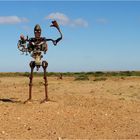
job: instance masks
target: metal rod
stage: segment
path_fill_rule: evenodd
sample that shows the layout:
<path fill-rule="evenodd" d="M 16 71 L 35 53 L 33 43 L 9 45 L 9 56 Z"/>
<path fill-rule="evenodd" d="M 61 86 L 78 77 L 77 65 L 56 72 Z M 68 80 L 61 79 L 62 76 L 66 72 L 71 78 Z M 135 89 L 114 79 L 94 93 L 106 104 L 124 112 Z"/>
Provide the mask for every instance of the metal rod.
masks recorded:
<path fill-rule="evenodd" d="M 48 101 L 48 85 L 47 74 L 46 69 L 48 65 L 48 64 L 45 60 L 44 62 L 43 60 L 42 65 L 44 72 L 44 79 L 45 93 L 45 97 L 44 101 Z"/>
<path fill-rule="evenodd" d="M 27 100 L 31 100 L 32 96 L 32 85 L 33 75 L 33 71 L 35 67 L 35 63 L 36 62 L 32 61 L 30 62 L 31 72 L 31 73 L 29 77 L 30 80 L 29 85 L 29 99 Z"/>

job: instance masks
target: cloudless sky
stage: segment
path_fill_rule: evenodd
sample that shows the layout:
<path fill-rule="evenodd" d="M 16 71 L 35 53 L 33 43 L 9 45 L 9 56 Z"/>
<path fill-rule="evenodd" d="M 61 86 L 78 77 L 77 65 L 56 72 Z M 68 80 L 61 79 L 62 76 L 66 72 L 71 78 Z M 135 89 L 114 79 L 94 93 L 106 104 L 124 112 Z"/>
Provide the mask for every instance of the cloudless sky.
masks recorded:
<path fill-rule="evenodd" d="M 21 52 L 17 48 L 17 43 L 19 39 L 20 34 L 28 35 L 30 37 L 34 37 L 33 30 L 35 25 L 39 23 L 43 31 L 42 36 L 55 39 L 55 38 L 59 37 L 59 33 L 54 29 L 49 27 L 52 20 L 50 15 L 56 15 L 58 19 L 58 24 L 60 21 L 60 27 L 62 31 L 63 35 L 63 40 L 59 42 L 57 46 L 53 46 L 52 42 L 48 42 L 49 49 L 46 55 L 42 58 L 49 62 L 48 71 L 60 72 L 85 71 L 107 71 L 130 70 L 140 70 L 140 1 L 98 1 L 73 1 L 69 2 L 59 1 L 55 1 L 51 2 L 47 1 L 29 1 L 22 2 L 18 1 L 12 2 L 8 1 L 4 2 L 0 1 L 0 72 L 18 72 L 30 71 L 29 63 L 32 59 L 30 55 L 21 55 Z M 16 20 L 12 17 L 19 18 Z"/>

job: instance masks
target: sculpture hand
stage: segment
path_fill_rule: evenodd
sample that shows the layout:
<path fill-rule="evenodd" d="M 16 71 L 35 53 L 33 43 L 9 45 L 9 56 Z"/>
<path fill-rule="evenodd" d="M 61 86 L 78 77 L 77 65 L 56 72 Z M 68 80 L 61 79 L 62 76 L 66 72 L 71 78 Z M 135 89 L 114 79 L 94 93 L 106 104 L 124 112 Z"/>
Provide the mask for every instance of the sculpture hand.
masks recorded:
<path fill-rule="evenodd" d="M 53 22 L 52 20 L 52 25 L 49 26 L 51 27 L 56 27 L 59 31 L 59 26 L 56 20 L 54 20 Z"/>
<path fill-rule="evenodd" d="M 23 41 L 25 41 L 26 40 L 24 36 L 25 35 L 20 35 L 20 39 Z"/>

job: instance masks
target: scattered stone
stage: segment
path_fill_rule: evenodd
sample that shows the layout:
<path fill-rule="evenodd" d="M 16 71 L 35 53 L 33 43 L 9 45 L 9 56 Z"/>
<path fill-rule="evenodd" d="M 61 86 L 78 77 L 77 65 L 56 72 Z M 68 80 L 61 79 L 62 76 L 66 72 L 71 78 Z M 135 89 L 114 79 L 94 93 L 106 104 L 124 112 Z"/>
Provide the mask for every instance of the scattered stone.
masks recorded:
<path fill-rule="evenodd" d="M 62 140 L 62 138 L 60 137 L 58 137 L 57 140 Z"/>
<path fill-rule="evenodd" d="M 22 118 L 18 117 L 16 118 L 19 120 Z"/>
<path fill-rule="evenodd" d="M 25 127 L 28 125 L 24 124 L 24 128 Z"/>
<path fill-rule="evenodd" d="M 117 130 L 114 130 L 114 132 L 117 132 Z"/>
<path fill-rule="evenodd" d="M 53 134 L 56 134 L 56 132 L 53 132 Z"/>
<path fill-rule="evenodd" d="M 134 86 L 132 85 L 129 86 L 130 88 L 134 88 Z"/>
<path fill-rule="evenodd" d="M 65 139 L 65 137 L 58 137 L 57 140 L 61 140 Z"/>
<path fill-rule="evenodd" d="M 93 90 L 91 90 L 90 93 L 95 93 L 95 91 Z"/>
<path fill-rule="evenodd" d="M 1 131 L 2 134 L 5 134 L 5 131 Z"/>
<path fill-rule="evenodd" d="M 7 115 L 7 113 L 5 112 L 2 114 Z"/>
<path fill-rule="evenodd" d="M 27 130 L 31 130 L 31 127 L 28 127 Z"/>

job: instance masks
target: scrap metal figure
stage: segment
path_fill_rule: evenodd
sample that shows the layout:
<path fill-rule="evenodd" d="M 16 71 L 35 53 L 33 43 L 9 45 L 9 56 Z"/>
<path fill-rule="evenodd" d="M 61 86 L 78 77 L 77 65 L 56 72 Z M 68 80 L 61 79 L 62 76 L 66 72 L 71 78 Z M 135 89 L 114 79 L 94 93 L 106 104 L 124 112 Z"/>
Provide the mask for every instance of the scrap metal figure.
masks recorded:
<path fill-rule="evenodd" d="M 45 55 L 47 50 L 48 50 L 47 41 L 52 41 L 53 45 L 57 45 L 57 44 L 62 38 L 62 34 L 60 30 L 59 26 L 56 21 L 52 21 L 52 25 L 49 27 L 54 27 L 59 31 L 60 35 L 60 37 L 59 38 L 55 40 L 51 39 L 48 39 L 44 37 L 41 37 L 41 29 L 40 25 L 37 24 L 34 28 L 34 33 L 35 37 L 33 38 L 29 38 L 28 40 L 28 35 L 26 39 L 23 35 L 20 36 L 20 40 L 18 42 L 18 49 L 22 52 L 28 54 L 29 52 L 34 59 L 34 61 L 31 61 L 29 65 L 30 65 L 31 71 L 31 73 L 29 77 L 30 78 L 29 87 L 29 97 L 27 101 L 24 102 L 26 102 L 31 100 L 32 98 L 32 88 L 33 72 L 33 71 L 36 66 L 37 72 L 41 66 L 43 66 L 42 67 L 44 71 L 44 78 L 45 94 L 45 98 L 42 102 L 48 101 L 48 93 L 47 88 L 48 84 L 47 80 L 46 71 L 48 64 L 48 62 L 46 61 L 41 61 L 42 57 L 43 57 L 42 53 L 43 51 Z"/>

